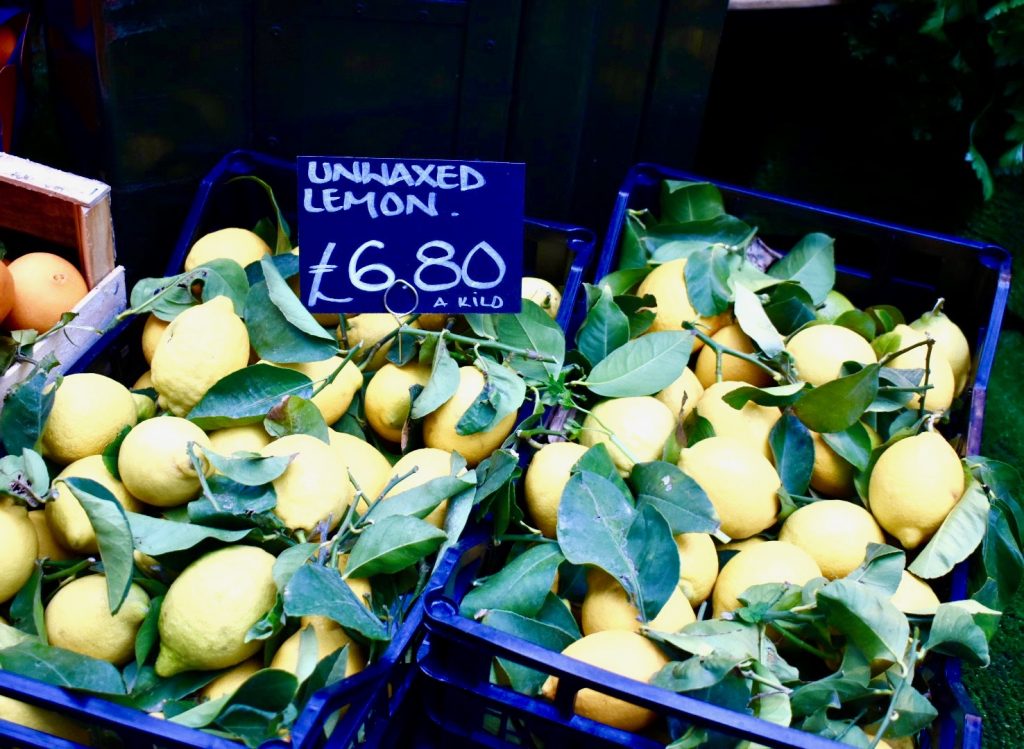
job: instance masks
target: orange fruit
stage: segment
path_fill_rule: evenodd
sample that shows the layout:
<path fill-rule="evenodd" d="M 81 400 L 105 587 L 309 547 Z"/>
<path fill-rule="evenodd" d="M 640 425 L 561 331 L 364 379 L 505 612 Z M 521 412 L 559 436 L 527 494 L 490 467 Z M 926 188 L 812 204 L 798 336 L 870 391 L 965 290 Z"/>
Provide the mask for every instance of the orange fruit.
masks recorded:
<path fill-rule="evenodd" d="M 18 40 L 17 34 L 9 27 L 0 25 L 0 67 L 9 62 L 16 48 Z"/>
<path fill-rule="evenodd" d="M 86 282 L 76 267 L 66 260 L 52 253 L 34 252 L 14 259 L 8 267 L 14 282 L 14 302 L 4 325 L 11 330 L 32 329 L 42 332 L 49 329 L 59 322 L 62 314 L 71 310 L 89 292 Z"/>
<path fill-rule="evenodd" d="M 15 292 L 14 287 L 14 282 L 10 272 L 5 264 L 0 263 L 0 322 L 2 322 L 9 312 L 14 303 Z"/>

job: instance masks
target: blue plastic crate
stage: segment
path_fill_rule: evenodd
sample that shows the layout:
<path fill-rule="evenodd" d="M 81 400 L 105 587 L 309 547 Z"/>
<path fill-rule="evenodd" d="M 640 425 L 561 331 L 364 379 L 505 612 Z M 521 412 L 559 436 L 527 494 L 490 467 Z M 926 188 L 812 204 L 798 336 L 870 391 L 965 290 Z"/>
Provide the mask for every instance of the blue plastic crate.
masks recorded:
<path fill-rule="evenodd" d="M 418 655 L 425 681 L 425 705 L 433 738 L 442 737 L 444 746 L 537 747 L 655 747 L 664 745 L 654 738 L 621 731 L 574 714 L 572 704 L 579 688 L 592 688 L 676 718 L 766 746 L 838 749 L 842 744 L 610 674 L 460 616 L 459 604 L 476 574 L 468 556 L 445 588 L 435 588 L 426 597 L 426 625 L 429 633 Z M 719 183 L 728 211 L 761 228 L 759 235 L 771 246 L 787 248 L 807 232 L 822 231 L 836 238 L 837 287 L 861 305 L 899 301 L 906 309 L 929 309 L 939 295 L 946 298 L 949 313 L 975 341 L 974 378 L 964 426 L 967 454 L 976 454 L 980 446 L 985 394 L 1009 291 L 1011 259 L 1002 248 L 916 231 Z M 960 662 L 953 659 L 934 659 L 928 667 L 945 675 L 930 680 L 935 689 L 932 695 L 941 717 L 936 727 L 919 737 L 920 747 L 977 749 L 981 743 L 981 721 L 960 680 Z M 631 170 L 621 188 L 596 271 L 597 280 L 616 268 L 620 235 L 628 209 L 656 208 L 662 179 L 705 180 L 677 171 L 642 163 Z M 524 695 L 490 682 L 492 662 L 499 656 L 561 678 L 556 702 Z M 964 563 L 953 572 L 949 585 L 952 600 L 966 596 L 967 569 Z"/>

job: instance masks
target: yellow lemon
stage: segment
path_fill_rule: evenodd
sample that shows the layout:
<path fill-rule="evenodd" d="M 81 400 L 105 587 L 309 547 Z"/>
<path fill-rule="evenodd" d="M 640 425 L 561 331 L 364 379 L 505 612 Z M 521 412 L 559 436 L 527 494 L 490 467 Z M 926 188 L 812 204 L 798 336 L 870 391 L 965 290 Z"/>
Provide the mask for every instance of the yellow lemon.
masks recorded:
<path fill-rule="evenodd" d="M 897 538 L 906 549 L 914 549 L 931 537 L 962 496 L 965 485 L 964 473 L 958 455 L 942 436 L 933 432 L 924 433 L 901 440 L 886 449 L 875 464 L 870 477 L 868 493 L 870 511 L 882 528 Z"/>
<path fill-rule="evenodd" d="M 775 522 L 780 508 L 777 493 L 781 485 L 780 479 L 771 463 L 759 453 L 747 445 L 727 437 L 710 437 L 682 451 L 677 465 L 701 486 L 714 506 L 721 522 L 721 531 L 733 539 L 748 538 L 772 526 Z"/>
<path fill-rule="evenodd" d="M 224 296 L 219 296 L 208 302 L 185 310 L 172 321 L 164 333 L 151 365 L 153 385 L 159 395 L 158 404 L 176 416 L 186 416 L 214 384 L 224 377 L 247 366 L 249 359 L 249 338 L 245 324 L 235 312 L 231 300 Z"/>
<path fill-rule="evenodd" d="M 920 332 L 929 334 L 935 341 L 934 350 L 940 353 L 949 363 L 955 379 L 955 395 L 959 395 L 966 385 L 971 368 L 971 358 L 968 340 L 961 329 L 939 309 L 928 312 L 909 324 L 912 328 Z"/>
<path fill-rule="evenodd" d="M 338 450 L 310 435 L 297 434 L 283 437 L 272 442 L 260 451 L 263 456 L 295 456 L 282 475 L 272 482 L 278 500 L 274 512 L 288 528 L 312 532 L 317 525 L 329 519 L 329 529 L 337 527 L 352 500 L 353 491 Z"/>
<path fill-rule="evenodd" d="M 38 555 L 38 540 L 35 529 L 25 508 L 19 505 L 10 504 L 5 506 L 0 505 L 0 568 L 4 572 L 0 577 L 0 603 L 6 602 L 17 593 L 32 575 Z"/>
<path fill-rule="evenodd" d="M 521 286 L 521 296 L 538 304 L 552 319 L 556 318 L 561 302 L 561 295 L 556 287 L 544 279 L 524 275 Z"/>
<path fill-rule="evenodd" d="M 366 418 L 373 430 L 382 438 L 394 443 L 400 443 L 402 430 L 408 418 L 411 407 L 410 388 L 416 385 L 425 386 L 430 378 L 431 365 L 413 362 L 403 367 L 399 367 L 392 363 L 386 363 L 374 374 L 367 386 L 364 403 Z"/>
<path fill-rule="evenodd" d="M 814 449 L 814 461 L 810 485 L 816 491 L 829 497 L 845 497 L 852 496 L 854 489 L 854 467 L 834 451 L 824 440 L 819 433 L 811 431 L 811 436 Z"/>
<path fill-rule="evenodd" d="M 864 560 L 868 543 L 885 543 L 884 534 L 870 513 L 860 505 L 842 500 L 820 500 L 799 508 L 787 518 L 779 534 L 779 540 L 789 542 L 807 552 L 817 563 L 822 575 L 831 580 L 844 577 L 858 567 Z"/>
<path fill-rule="evenodd" d="M 135 402 L 129 390 L 123 385 L 108 377 L 92 373 L 66 375 L 55 393 L 53 405 L 42 435 L 42 448 L 45 456 L 63 465 L 91 455 L 98 455 L 115 439 L 124 427 L 134 425 L 137 419 Z"/>
<path fill-rule="evenodd" d="M 634 632 L 621 630 L 605 630 L 588 635 L 572 643 L 562 651 L 563 655 L 631 679 L 646 683 L 668 663 L 668 659 L 656 645 L 645 637 Z M 576 714 L 624 730 L 636 732 L 644 729 L 654 721 L 655 713 L 648 709 L 590 689 L 582 689 L 577 694 L 574 707 Z M 542 687 L 541 695 L 553 700 L 557 693 L 559 679 L 550 676 Z"/>
<path fill-rule="evenodd" d="M 904 570 L 898 587 L 891 597 L 891 601 L 901 612 L 911 615 L 927 616 L 934 615 L 940 603 L 939 599 L 929 584 L 909 572 Z"/>
<path fill-rule="evenodd" d="M 347 411 L 353 399 L 362 387 L 363 381 L 362 373 L 353 361 L 348 361 L 332 382 L 312 397 L 312 401 L 321 413 L 327 425 L 334 425 Z M 273 365 L 302 373 L 311 379 L 315 390 L 321 387 L 323 382 L 334 373 L 343 360 L 339 357 L 331 357 L 318 362 L 278 364 Z"/>
<path fill-rule="evenodd" d="M 151 364 L 155 352 L 158 347 L 164 332 L 170 323 L 159 318 L 151 313 L 147 318 L 142 331 L 141 342 L 142 352 L 147 364 Z"/>
<path fill-rule="evenodd" d="M 622 630 L 639 632 L 642 626 L 639 611 L 630 601 L 625 590 L 616 579 L 597 569 L 598 574 L 588 575 L 588 590 L 583 602 L 581 612 L 581 631 L 586 635 L 605 630 Z M 696 620 L 692 607 L 680 589 L 676 588 L 657 616 L 646 625 L 650 629 L 667 632 L 678 632 L 686 625 Z"/>
<path fill-rule="evenodd" d="M 693 608 L 698 607 L 710 595 L 719 571 L 717 551 L 712 537 L 705 533 L 684 533 L 675 536 L 680 560 L 680 571 L 679 586 Z"/>
<path fill-rule="evenodd" d="M 330 446 L 337 448 L 348 470 L 355 479 L 364 495 L 364 503 L 376 499 L 384 489 L 390 476 L 392 467 L 385 456 L 372 445 L 350 434 L 329 430 Z"/>
<path fill-rule="evenodd" d="M 260 261 L 263 256 L 271 254 L 271 248 L 255 233 L 246 229 L 229 227 L 206 234 L 194 243 L 184 262 L 184 270 L 188 272 L 201 265 L 217 259 L 226 259 L 235 260 L 243 269 L 251 263 Z"/>
<path fill-rule="evenodd" d="M 660 459 L 667 442 L 675 430 L 676 422 L 674 413 L 658 399 L 650 396 L 640 396 L 609 399 L 596 405 L 585 418 L 579 434 L 579 443 L 588 448 L 603 442 L 619 471 L 624 476 L 629 474 L 635 462 L 647 462 Z M 624 446 L 625 452 L 619 446 Z"/>
<path fill-rule="evenodd" d="M 739 596 L 752 586 L 769 583 L 789 583 L 802 586 L 812 579 L 821 576 L 821 572 L 813 558 L 800 548 L 783 541 L 769 541 L 741 551 L 730 559 L 721 570 L 712 595 L 714 617 L 719 617 L 724 613 L 732 611 L 740 606 Z"/>
<path fill-rule="evenodd" d="M 748 549 L 766 542 L 768 540 L 762 536 L 754 536 L 749 538 L 722 544 L 716 542 L 716 551 L 742 551 Z"/>
<path fill-rule="evenodd" d="M 586 447 L 570 442 L 553 442 L 542 446 L 534 455 L 528 467 L 525 478 L 524 489 L 526 505 L 536 527 L 548 538 L 556 538 L 557 514 L 563 490 L 570 477 L 570 469 L 587 451 Z"/>
<path fill-rule="evenodd" d="M 251 658 L 238 664 L 219 676 L 198 692 L 200 697 L 206 700 L 214 700 L 224 696 L 231 695 L 255 673 L 262 669 L 262 660 L 257 658 Z"/>
<path fill-rule="evenodd" d="M 211 449 L 221 455 L 229 456 L 237 452 L 259 452 L 273 440 L 261 422 L 242 426 L 229 427 L 213 431 L 208 434 Z"/>
<path fill-rule="evenodd" d="M 141 375 L 140 375 L 133 385 L 131 390 L 149 389 L 153 387 L 152 380 L 151 370 L 147 370 Z"/>
<path fill-rule="evenodd" d="M 316 636 L 317 646 L 317 662 L 347 645 L 348 650 L 345 674 L 346 678 L 362 671 L 366 665 L 366 659 L 357 643 L 353 641 L 340 626 L 318 626 L 314 623 L 298 631 L 282 643 L 272 661 L 270 667 L 283 670 L 293 674 L 297 671 L 300 652 L 302 633 L 308 629 L 312 629 Z"/>
<path fill-rule="evenodd" d="M 677 379 L 655 396 L 658 400 L 668 407 L 676 417 L 679 424 L 685 422 L 693 411 L 704 392 L 704 388 L 692 370 L 687 367 Z"/>
<path fill-rule="evenodd" d="M 67 560 L 75 556 L 58 543 L 46 519 L 46 513 L 40 509 L 27 514 L 36 532 L 38 544 L 37 558 L 58 561 Z"/>
<path fill-rule="evenodd" d="M 147 420 L 130 431 L 122 443 L 118 458 L 118 470 L 125 488 L 131 495 L 148 504 L 161 507 L 174 507 L 190 501 L 199 495 L 201 489 L 200 480 L 188 456 L 188 442 L 196 443 L 193 450 L 207 477 L 213 471 L 202 451 L 211 447 L 209 439 L 199 427 L 182 418 L 165 416 Z"/>
<path fill-rule="evenodd" d="M 489 430 L 467 435 L 459 435 L 456 430 L 457 424 L 482 392 L 486 384 L 484 375 L 473 366 L 459 367 L 459 383 L 455 394 L 437 409 L 425 417 L 423 423 L 423 436 L 426 446 L 460 453 L 472 468 L 500 447 L 515 425 L 517 416 L 515 412 L 508 414 Z"/>
<path fill-rule="evenodd" d="M 452 452 L 434 448 L 421 448 L 410 452 L 404 456 L 392 467 L 389 480 L 395 479 L 414 470 L 416 471 L 399 482 L 390 490 L 385 500 L 422 485 L 435 478 L 451 475 Z M 443 528 L 447 509 L 447 501 L 444 501 L 424 519 L 439 528 Z"/>
<path fill-rule="evenodd" d="M 353 361 L 361 362 L 374 346 L 407 322 L 408 316 L 403 317 L 399 320 L 389 313 L 362 313 L 346 319 L 343 328 L 339 325 L 338 333 L 340 342 L 347 350 L 361 343 L 361 347 Z M 384 343 L 373 356 L 368 365 L 364 366 L 365 371 L 376 371 L 387 363 L 386 355 L 397 338 L 396 336 Z"/>
<path fill-rule="evenodd" d="M 50 528 L 57 542 L 66 549 L 83 554 L 95 554 L 99 551 L 95 533 L 88 516 L 77 499 L 62 480 L 72 478 L 90 479 L 104 486 L 127 511 L 139 513 L 143 511 L 143 505 L 129 493 L 121 481 L 113 477 L 107 469 L 102 456 L 94 455 L 79 460 L 67 466 L 53 481 L 54 499 L 45 505 L 45 515 Z"/>
<path fill-rule="evenodd" d="M 60 714 L 0 695 L 0 719 L 53 736 L 69 740 L 85 746 L 92 746 L 88 730 L 70 719 Z"/>
<path fill-rule="evenodd" d="M 717 436 L 731 438 L 744 443 L 757 450 L 769 460 L 773 459 L 769 441 L 769 437 L 772 429 L 781 416 L 781 411 L 776 407 L 762 406 L 749 401 L 740 409 L 736 409 L 723 401 L 723 397 L 730 392 L 747 385 L 741 382 L 723 382 L 712 384 L 706 389 L 696 406 L 696 413 L 710 422 Z"/>
<path fill-rule="evenodd" d="M 743 382 L 758 387 L 763 387 L 775 384 L 773 378 L 768 372 L 754 364 L 723 352 L 722 361 L 722 380 Z M 743 331 L 738 324 L 732 324 L 721 328 L 711 337 L 716 343 L 742 353 L 754 355 L 755 344 Z M 717 357 L 712 347 L 704 347 L 699 352 L 695 370 L 695 374 L 703 387 L 707 388 L 717 382 Z"/>
<path fill-rule="evenodd" d="M 678 259 L 663 264 L 654 269 L 641 283 L 637 291 L 637 296 L 652 295 L 657 299 L 655 320 L 650 328 L 650 332 L 682 330 L 682 322 L 692 322 L 699 325 L 702 332 L 712 335 L 728 321 L 728 314 L 723 314 L 708 318 L 700 316 L 690 302 L 684 279 L 685 259 Z M 704 344 L 698 339 L 694 340 L 694 351 L 698 350 Z"/>
<path fill-rule="evenodd" d="M 245 641 L 246 632 L 274 606 L 277 592 L 272 573 L 275 558 L 262 549 L 239 545 L 208 553 L 189 565 L 168 589 L 159 615 L 160 650 L 155 669 L 159 676 L 168 677 L 187 670 L 214 670 L 236 665 L 257 653 L 264 644 L 259 640 Z"/>
<path fill-rule="evenodd" d="M 926 409 L 932 411 L 946 411 L 951 406 L 956 388 L 955 376 L 949 362 L 936 347 L 929 359 L 926 346 L 919 346 L 891 360 L 887 365 L 892 368 L 910 370 L 928 368 L 928 384 L 930 388 L 925 395 L 924 402 Z M 899 336 L 898 350 L 926 340 L 926 334 L 901 323 L 891 332 Z M 920 408 L 921 395 L 916 393 L 908 405 L 912 409 Z M 924 382 L 923 377 L 920 384 Z"/>
<path fill-rule="evenodd" d="M 109 662 L 118 666 L 124 665 L 134 657 L 134 645 L 137 633 L 150 608 L 150 598 L 139 585 L 132 584 L 125 600 L 116 614 L 112 615 L 109 610 L 107 580 L 104 575 L 95 574 L 76 579 L 60 588 L 47 605 L 45 611 L 46 633 L 51 645 Z"/>
<path fill-rule="evenodd" d="M 854 361 L 863 364 L 871 364 L 877 361 L 874 351 L 869 343 L 858 334 L 847 328 L 830 324 L 823 324 L 808 327 L 800 331 L 789 340 L 786 347 L 795 360 L 798 375 L 803 380 L 816 387 L 839 377 L 842 364 L 847 361 Z"/>

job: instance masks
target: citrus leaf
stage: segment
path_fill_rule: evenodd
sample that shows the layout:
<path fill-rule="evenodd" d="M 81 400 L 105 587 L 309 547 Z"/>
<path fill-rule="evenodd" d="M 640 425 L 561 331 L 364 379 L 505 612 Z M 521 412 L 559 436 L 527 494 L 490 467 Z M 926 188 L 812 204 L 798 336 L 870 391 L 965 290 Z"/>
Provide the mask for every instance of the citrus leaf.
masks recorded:
<path fill-rule="evenodd" d="M 295 395 L 306 398 L 312 397 L 313 384 L 308 376 L 291 369 L 259 363 L 231 373 L 215 383 L 188 415 L 189 420 L 205 430 L 210 430 L 256 423 L 262 421 L 270 410 L 286 396 Z"/>
<path fill-rule="evenodd" d="M 845 576 L 846 579 L 876 588 L 889 597 L 895 593 L 901 581 L 906 562 L 906 556 L 903 550 L 883 544 L 867 543 L 865 560 L 855 569 Z"/>
<path fill-rule="evenodd" d="M 641 619 L 646 622 L 653 620 L 660 612 L 671 596 L 678 588 L 680 563 L 677 546 L 670 525 L 654 504 L 649 502 L 639 504 L 626 538 L 626 550 L 636 571 L 635 590 L 630 591 L 629 580 L 621 580 L 640 612 Z"/>
<path fill-rule="evenodd" d="M 812 298 L 803 287 L 798 284 L 790 282 L 783 282 L 771 290 L 769 303 L 764 306 L 765 312 L 774 326 L 782 335 L 787 336 L 792 334 L 804 325 L 817 319 Z"/>
<path fill-rule="evenodd" d="M 664 180 L 661 185 L 660 200 L 662 222 L 683 224 L 688 222 L 709 220 L 725 213 L 722 195 L 716 186 L 708 182 L 697 182 L 682 180 Z"/>
<path fill-rule="evenodd" d="M 621 295 L 625 294 L 638 285 L 649 272 L 648 268 L 644 267 L 642 268 L 629 268 L 611 272 L 601 279 L 597 285 L 601 290 L 608 289 L 615 296 Z"/>
<path fill-rule="evenodd" d="M 125 425 L 118 434 L 105 448 L 102 454 L 104 465 L 109 473 L 120 482 L 120 475 L 118 467 L 118 458 L 121 445 L 125 438 L 132 428 L 130 425 Z"/>
<path fill-rule="evenodd" d="M 244 318 L 252 347 L 261 358 L 269 361 L 293 363 L 322 361 L 341 352 L 336 340 L 320 328 L 327 337 L 308 333 L 292 324 L 286 316 L 273 302 L 267 282 L 262 280 L 251 287 L 246 298 Z M 292 295 L 295 303 L 301 307 L 301 303 Z"/>
<path fill-rule="evenodd" d="M 0 669 L 38 680 L 52 685 L 99 694 L 125 695 L 125 686 L 120 672 L 110 663 L 67 650 L 31 641 L 26 641 L 0 651 Z"/>
<path fill-rule="evenodd" d="M 577 565 L 590 564 L 600 567 L 616 578 L 636 578 L 637 572 L 626 550 L 626 537 L 636 513 L 631 502 L 614 483 L 597 474 L 584 471 L 572 474 L 564 489 L 557 513 L 557 538 L 563 554 L 567 560 Z"/>
<path fill-rule="evenodd" d="M 452 476 L 440 476 L 411 489 L 387 496 L 386 501 L 377 502 L 363 518 L 363 522 L 369 521 L 378 522 L 388 517 L 401 516 L 424 518 L 445 501 L 467 489 L 475 488 L 475 475 L 471 472 L 458 477 Z"/>
<path fill-rule="evenodd" d="M 661 264 L 677 259 L 687 258 L 694 253 L 715 245 L 735 246 L 741 244 L 750 234 L 752 230 L 750 226 L 738 218 L 726 214 L 722 214 L 706 220 L 688 221 L 684 223 L 663 223 L 648 230 L 643 242 L 649 253 L 653 263 Z"/>
<path fill-rule="evenodd" d="M 304 564 L 293 573 L 283 590 L 284 610 L 287 617 L 324 616 L 372 640 L 383 641 L 389 639 L 387 628 L 344 581 L 337 570 L 314 564 Z"/>
<path fill-rule="evenodd" d="M 237 542 L 249 535 L 251 529 L 239 530 L 225 530 L 201 526 L 183 522 L 179 522 L 128 512 L 126 516 L 134 539 L 134 546 L 141 552 L 151 556 L 158 556 L 177 551 L 187 550 L 206 540 L 215 540 L 227 543 Z"/>
<path fill-rule="evenodd" d="M 280 456 L 263 456 L 258 453 L 248 452 L 237 452 L 231 457 L 224 456 L 205 448 L 202 453 L 217 471 L 233 481 L 248 486 L 257 486 L 271 482 L 283 474 L 296 455 Z"/>
<path fill-rule="evenodd" d="M 939 604 L 933 619 L 930 632 L 925 645 L 926 650 L 942 653 L 956 658 L 960 658 L 977 667 L 987 667 L 990 661 L 989 643 L 996 630 L 1001 612 L 990 609 L 975 601 L 965 600 Z"/>
<path fill-rule="evenodd" d="M 43 644 L 48 644 L 42 601 L 42 579 L 43 575 L 42 564 L 37 561 L 33 573 L 14 597 L 10 605 L 9 613 L 11 621 L 22 631 L 37 636 Z"/>
<path fill-rule="evenodd" d="M 664 517 L 669 524 L 673 535 L 684 533 L 714 533 L 721 525 L 714 507 L 704 490 L 690 477 L 675 465 L 661 461 L 634 464 L 629 481 L 636 495 L 638 507 L 646 503 L 654 506 Z"/>
<path fill-rule="evenodd" d="M 433 360 L 430 378 L 421 392 L 412 403 L 410 414 L 410 419 L 420 419 L 433 412 L 451 398 L 458 389 L 460 378 L 458 366 L 449 354 L 446 343 L 442 337 L 437 341 Z"/>
<path fill-rule="evenodd" d="M 839 432 L 825 432 L 820 435 L 825 443 L 842 458 L 851 464 L 856 470 L 861 471 L 866 469 L 870 460 L 872 445 L 870 437 L 866 429 L 862 423 L 856 422 L 847 429 Z"/>
<path fill-rule="evenodd" d="M 576 336 L 577 347 L 587 360 L 593 365 L 603 360 L 613 351 L 627 342 L 630 338 L 630 327 L 628 318 L 615 302 L 610 288 L 601 288 L 597 302 L 589 309 L 586 317 Z"/>
<path fill-rule="evenodd" d="M 730 269 L 727 251 L 718 246 L 709 250 L 692 253 L 683 269 L 686 294 L 696 312 L 705 317 L 711 317 L 727 311 L 731 295 L 729 280 Z"/>
<path fill-rule="evenodd" d="M 799 382 L 791 384 L 761 388 L 748 385 L 734 389 L 722 396 L 722 400 L 733 408 L 739 410 L 748 402 L 753 402 L 759 405 L 783 408 L 794 404 L 800 399 L 804 391 L 810 387 L 807 383 Z"/>
<path fill-rule="evenodd" d="M 371 525 L 362 532 L 351 552 L 344 577 L 371 577 L 377 574 L 391 574 L 405 569 L 438 550 L 447 538 L 446 533 L 423 520 L 416 518 L 400 516 L 391 516 Z"/>
<path fill-rule="evenodd" d="M 659 392 L 678 378 L 686 364 L 692 350 L 694 335 L 688 332 L 667 331 L 648 334 L 625 344 L 595 366 L 584 383 L 594 393 L 609 397 L 640 396 Z"/>
<path fill-rule="evenodd" d="M 281 275 L 270 256 L 264 256 L 260 262 L 270 300 L 279 311 L 289 324 L 308 336 L 326 341 L 333 347 L 337 348 L 337 342 L 334 336 L 322 327 L 306 308 Z"/>
<path fill-rule="evenodd" d="M 565 560 L 557 544 L 541 543 L 519 555 L 503 568 L 467 593 L 460 606 L 461 615 L 473 618 L 492 609 L 497 609 L 528 617 L 535 617 L 544 603 L 553 583 L 559 565 Z"/>
<path fill-rule="evenodd" d="M 29 377 L 17 384 L 7 393 L 0 416 L 0 436 L 7 454 L 18 455 L 25 449 L 36 450 L 52 407 L 60 380 L 53 389 L 46 390 L 49 369 L 56 364 L 56 360 L 51 357 L 52 364 L 42 365 L 36 368 Z"/>
<path fill-rule="evenodd" d="M 878 364 L 870 364 L 856 373 L 828 382 L 805 393 L 793 407 L 794 413 L 811 431 L 824 432 L 838 432 L 846 430 L 856 423 L 875 399 L 878 391 L 880 368 Z"/>
<path fill-rule="evenodd" d="M 609 452 L 605 443 L 598 443 L 587 450 L 584 454 L 571 468 L 572 473 L 585 471 L 602 476 L 616 486 L 628 499 L 633 500 L 629 488 L 620 475 Z"/>
<path fill-rule="evenodd" d="M 514 347 L 533 351 L 541 355 L 553 357 L 554 362 L 542 362 L 516 354 L 507 355 L 506 362 L 529 380 L 544 382 L 549 377 L 558 377 L 565 358 L 565 336 L 561 329 L 540 306 L 528 299 L 523 299 L 520 313 L 498 315 L 495 325 L 498 338 L 504 343 Z"/>
<path fill-rule="evenodd" d="M 835 282 L 834 240 L 826 235 L 819 233 L 812 233 L 803 238 L 784 256 L 769 268 L 768 272 L 772 277 L 799 283 L 809 294 L 814 305 L 822 303 Z"/>
<path fill-rule="evenodd" d="M 745 334 L 751 338 L 768 357 L 775 357 L 784 350 L 784 343 L 783 339 L 767 315 L 758 296 L 743 285 L 737 283 L 734 287 L 735 304 L 734 311 L 738 324 Z"/>
<path fill-rule="evenodd" d="M 157 596 L 150 600 L 149 609 L 139 629 L 135 639 L 134 651 L 137 664 L 144 664 L 156 645 L 159 639 L 158 622 L 164 596 Z"/>
<path fill-rule="evenodd" d="M 263 424 L 267 432 L 272 436 L 278 438 L 290 435 L 302 434 L 312 436 L 329 445 L 330 440 L 328 427 L 320 410 L 311 400 L 297 395 L 289 395 L 269 410 Z"/>
<path fill-rule="evenodd" d="M 555 652 L 563 650 L 575 640 L 563 630 L 549 624 L 526 617 L 514 612 L 502 610 L 488 610 L 481 623 Z M 506 675 L 512 688 L 519 692 L 530 695 L 536 695 L 548 677 L 545 673 L 525 667 L 507 659 L 498 659 L 497 664 Z"/>
<path fill-rule="evenodd" d="M 775 466 L 785 490 L 791 494 L 803 495 L 809 485 L 814 466 L 815 447 L 809 431 L 805 425 L 791 413 L 786 411 L 770 431 L 769 442 L 773 454 Z"/>
<path fill-rule="evenodd" d="M 484 357 L 476 359 L 476 367 L 484 372 L 485 378 L 484 386 L 475 400 L 456 424 L 456 434 L 467 435 L 491 430 L 512 413 L 517 412 L 524 402 L 526 394 L 526 385 L 523 379 L 511 368 Z"/>
<path fill-rule="evenodd" d="M 947 574 L 955 565 L 968 557 L 980 544 L 987 528 L 990 504 L 983 487 L 975 477 L 969 474 L 966 491 L 947 516 L 938 530 L 908 568 L 910 572 L 924 579 L 934 579 Z"/>
<path fill-rule="evenodd" d="M 865 586 L 851 580 L 837 579 L 823 586 L 817 593 L 817 606 L 830 625 L 846 636 L 868 659 L 898 662 L 902 660 L 910 634 L 909 625 L 906 616 L 896 608 L 885 594 L 876 588 Z"/>

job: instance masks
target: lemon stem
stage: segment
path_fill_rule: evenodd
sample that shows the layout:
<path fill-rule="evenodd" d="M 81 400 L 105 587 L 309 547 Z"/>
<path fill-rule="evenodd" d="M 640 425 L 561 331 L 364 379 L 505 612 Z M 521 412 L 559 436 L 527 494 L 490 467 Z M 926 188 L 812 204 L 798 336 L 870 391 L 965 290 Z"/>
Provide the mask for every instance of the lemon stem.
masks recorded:
<path fill-rule="evenodd" d="M 919 341 L 912 344 L 903 349 L 887 354 L 878 362 L 880 366 L 884 367 L 896 358 L 906 353 L 922 346 L 930 346 L 929 341 L 934 345 L 934 340 L 929 337 L 924 340 Z"/>
<path fill-rule="evenodd" d="M 640 462 L 612 431 L 608 429 L 601 420 L 593 412 L 586 409 L 580 408 L 580 411 L 593 417 L 600 427 L 600 431 L 607 435 L 612 443 L 626 456 L 628 460 L 635 464 Z"/>
<path fill-rule="evenodd" d="M 801 649 L 823 660 L 828 660 L 831 656 L 822 650 L 811 645 L 788 630 L 783 621 L 776 621 L 772 623 L 773 628 L 792 644 Z"/>
<path fill-rule="evenodd" d="M 432 337 L 441 337 L 442 335 L 452 341 L 486 349 L 501 351 L 513 354 L 517 354 L 529 359 L 546 363 L 558 363 L 554 357 L 545 355 L 535 350 L 512 346 L 495 341 L 479 339 L 443 331 L 422 330 L 404 325 L 398 331 L 423 338 Z"/>
<path fill-rule="evenodd" d="M 129 317 L 147 312 L 161 299 L 173 291 L 180 288 L 190 289 L 195 281 L 206 278 L 207 269 L 199 268 L 180 275 L 174 283 L 170 283 L 158 292 L 134 308 L 129 308 L 115 316 L 109 328 Z"/>
<path fill-rule="evenodd" d="M 930 361 L 934 345 L 934 341 L 930 336 L 926 336 L 925 372 L 922 386 L 927 389 L 929 387 L 930 365 Z M 926 395 L 921 395 L 919 399 L 919 417 L 925 416 Z"/>
<path fill-rule="evenodd" d="M 386 334 L 372 346 L 368 349 L 367 354 L 360 364 L 360 369 L 364 369 L 372 361 L 383 346 L 397 337 L 401 331 L 403 333 L 408 324 L 414 322 L 419 318 L 420 314 L 413 314 L 408 317 L 405 325 L 400 325 Z M 345 343 L 347 346 L 347 334 Z"/>
<path fill-rule="evenodd" d="M 323 390 L 335 381 L 345 366 L 351 361 L 354 356 L 362 346 L 362 342 L 360 342 L 346 352 L 341 362 L 331 374 L 322 380 L 316 382 L 320 382 L 314 389 L 310 396 L 312 398 L 319 394 Z"/>
<path fill-rule="evenodd" d="M 196 444 L 193 440 L 186 443 L 186 450 L 191 464 L 196 474 L 201 486 L 203 495 L 213 506 L 217 511 L 222 512 L 223 508 L 219 505 L 215 499 L 207 481 L 204 468 L 194 450 Z"/>
<path fill-rule="evenodd" d="M 797 381 L 787 373 L 782 373 L 759 359 L 757 356 L 744 353 L 723 345 L 701 331 L 693 323 L 683 322 L 683 328 L 691 332 L 706 345 L 712 348 L 716 355 L 716 381 L 721 381 L 722 375 L 722 358 L 724 353 L 750 363 L 769 373 L 776 382 L 782 382 L 788 380 L 791 384 Z"/>
<path fill-rule="evenodd" d="M 944 305 L 945 299 L 940 296 L 931 311 L 931 315 L 937 315 L 941 313 Z"/>
<path fill-rule="evenodd" d="M 72 577 L 84 569 L 95 563 L 95 559 L 90 557 L 82 560 L 69 567 L 42 577 L 43 582 L 49 582 L 66 578 Z"/>
<path fill-rule="evenodd" d="M 885 715 L 876 732 L 874 737 L 868 749 L 875 749 L 883 739 L 896 712 L 895 708 L 902 693 L 908 682 L 913 679 L 918 653 L 918 646 L 920 634 L 920 629 L 915 627 L 913 638 L 905 655 L 907 662 L 903 664 L 903 674 L 894 689 Z"/>

